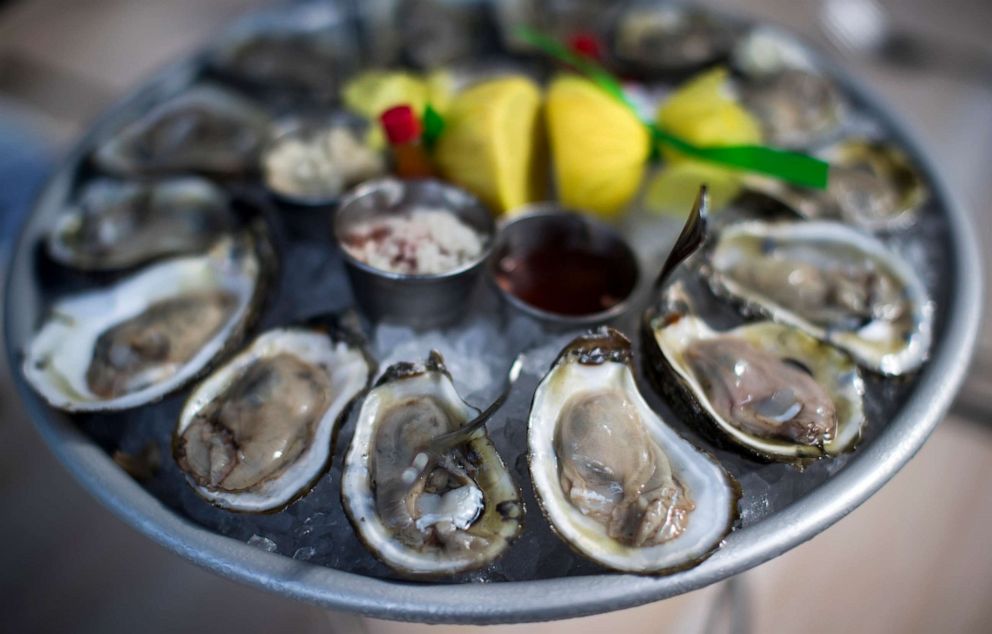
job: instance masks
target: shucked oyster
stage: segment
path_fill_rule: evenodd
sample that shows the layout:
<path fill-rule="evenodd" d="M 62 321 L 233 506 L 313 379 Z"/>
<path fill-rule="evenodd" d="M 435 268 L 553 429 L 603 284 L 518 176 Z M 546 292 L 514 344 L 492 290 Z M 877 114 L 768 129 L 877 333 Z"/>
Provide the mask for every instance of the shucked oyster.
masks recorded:
<path fill-rule="evenodd" d="M 331 455 L 333 438 L 350 402 L 365 388 L 371 377 L 372 367 L 356 338 L 334 321 L 318 319 L 304 326 L 275 329 L 262 334 L 247 348 L 209 376 L 193 391 L 178 421 L 174 444 L 175 457 L 190 484 L 206 499 L 222 507 L 242 511 L 263 511 L 282 507 L 303 491 L 321 474 Z"/>
<path fill-rule="evenodd" d="M 126 268 L 165 256 L 203 251 L 224 234 L 233 231 L 237 224 L 227 194 L 209 181 L 189 177 L 152 182 L 131 182 L 103 179 L 92 182 L 83 191 L 77 203 L 60 217 L 47 242 L 48 252 L 52 258 L 63 264 L 86 270 L 110 270 Z"/>
<path fill-rule="evenodd" d="M 812 147 L 835 134 L 842 124 L 846 109 L 839 90 L 830 78 L 812 70 L 800 68 L 787 68 L 745 80 L 739 85 L 743 105 L 756 116 L 761 125 L 765 141 L 770 145 L 795 149 Z"/>
<path fill-rule="evenodd" d="M 622 571 L 646 573 L 673 571 L 697 564 L 716 549 L 735 521 L 738 486 L 719 464 L 678 435 L 646 404 L 637 387 L 631 365 L 631 343 L 615 330 L 605 329 L 573 340 L 564 350 L 536 391 L 529 420 L 530 469 L 537 496 L 553 528 L 576 550 L 605 566 Z"/>
<path fill-rule="evenodd" d="M 327 94 L 336 87 L 337 72 L 334 48 L 324 47 L 318 38 L 295 33 L 259 33 L 230 43 L 217 51 L 211 63 L 220 71 L 264 88 L 281 89 L 296 92 L 311 92 L 317 95 Z"/>
<path fill-rule="evenodd" d="M 832 78 L 818 69 L 805 48 L 789 36 L 771 28 L 759 27 L 754 29 L 738 42 L 733 52 L 733 65 L 740 72 L 739 90 L 743 103 L 760 121 L 766 142 L 772 145 L 797 149 L 813 147 L 836 135 L 844 123 L 847 115 L 847 105 L 841 91 Z"/>
<path fill-rule="evenodd" d="M 748 176 L 748 187 L 787 204 L 804 217 L 814 219 L 835 219 L 872 231 L 890 231 L 906 228 L 914 223 L 921 208 L 929 198 L 929 191 L 919 170 L 901 150 L 882 142 L 851 138 L 832 145 L 819 152 L 820 157 L 831 163 L 829 183 L 826 191 L 804 189 L 761 177 Z"/>
<path fill-rule="evenodd" d="M 488 437 L 481 431 L 466 445 L 453 448 L 437 461 L 425 461 L 423 451 L 432 438 L 453 430 L 472 419 L 478 413 L 460 399 L 439 354 L 434 351 L 424 365 L 400 363 L 390 367 L 365 399 L 345 461 L 342 486 L 345 508 L 362 541 L 389 566 L 409 576 L 450 574 L 483 566 L 499 555 L 520 530 L 523 508 L 516 486 Z"/>
<path fill-rule="evenodd" d="M 219 175 L 239 175 L 255 166 L 258 152 L 268 133 L 269 116 L 252 102 L 232 92 L 210 84 L 200 84 L 157 106 L 141 118 L 120 130 L 97 147 L 94 157 L 100 167 L 116 174 L 162 174 L 193 171 Z"/>
<path fill-rule="evenodd" d="M 905 227 L 913 223 L 919 210 L 928 197 L 928 190 L 918 170 L 903 152 L 890 145 L 858 139 L 851 139 L 834 145 L 825 151 L 824 156 L 831 164 L 830 181 L 826 197 L 836 206 L 836 215 L 848 222 L 873 230 L 890 230 Z"/>
<path fill-rule="evenodd" d="M 725 438 L 759 456 L 776 460 L 797 461 L 835 455 L 851 448 L 860 437 L 865 420 L 862 403 L 864 386 L 855 363 L 848 355 L 793 326 L 764 321 L 746 324 L 728 331 L 718 331 L 689 309 L 681 282 L 669 287 L 661 311 L 647 314 L 645 344 L 656 384 L 662 392 L 672 396 L 704 415 Z"/>
<path fill-rule="evenodd" d="M 356 53 L 351 26 L 343 8 L 336 3 L 310 3 L 288 9 L 284 7 L 252 17 L 236 26 L 223 36 L 207 55 L 207 65 L 217 75 L 276 100 L 287 98 L 293 102 L 302 101 L 328 103 L 336 97 L 340 74 L 352 64 Z"/>
<path fill-rule="evenodd" d="M 488 19 L 486 5 L 478 3 L 453 2 L 449 0 L 408 0 L 397 4 L 394 15 L 395 25 L 404 57 L 418 68 L 435 68 L 462 60 L 478 58 L 487 38 L 494 34 Z"/>
<path fill-rule="evenodd" d="M 709 255 L 710 281 L 715 291 L 738 299 L 779 321 L 796 326 L 847 351 L 865 367 L 889 376 L 913 371 L 926 359 L 932 338 L 933 306 L 921 280 L 903 260 L 888 250 L 882 242 L 840 223 L 825 221 L 771 223 L 751 221 L 729 225 L 721 231 Z"/>
<path fill-rule="evenodd" d="M 86 292 L 58 301 L 40 331 L 30 340 L 22 369 L 29 382 L 52 406 L 69 411 L 117 410 L 135 407 L 157 399 L 185 384 L 242 335 L 247 322 L 253 315 L 261 298 L 261 264 L 252 239 L 247 236 L 223 239 L 207 254 L 171 259 L 151 266 L 107 288 Z"/>
<path fill-rule="evenodd" d="M 618 61 L 632 70 L 650 75 L 682 75 L 696 71 L 727 58 L 734 44 L 735 32 L 732 25 L 716 15 L 705 10 L 673 3 L 667 4 L 649 3 L 635 3 L 622 11 L 615 27 L 613 52 Z"/>

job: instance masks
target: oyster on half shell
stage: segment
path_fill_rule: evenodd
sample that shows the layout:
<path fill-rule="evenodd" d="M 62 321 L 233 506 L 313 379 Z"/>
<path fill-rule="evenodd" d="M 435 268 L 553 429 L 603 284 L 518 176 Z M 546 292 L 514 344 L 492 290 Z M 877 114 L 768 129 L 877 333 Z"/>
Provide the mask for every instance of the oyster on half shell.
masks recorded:
<path fill-rule="evenodd" d="M 766 321 L 748 323 L 729 330 L 717 330 L 692 311 L 681 281 L 667 288 L 660 311 L 650 311 L 645 317 L 645 344 L 652 378 L 658 390 L 678 403 L 686 404 L 693 415 L 702 414 L 718 432 L 717 439 L 726 439 L 758 456 L 772 460 L 801 462 L 819 457 L 836 455 L 852 448 L 861 435 L 865 420 L 863 405 L 864 384 L 854 361 L 845 353 L 793 326 Z"/>
<path fill-rule="evenodd" d="M 518 489 L 483 429 L 465 445 L 453 448 L 436 461 L 426 461 L 423 451 L 432 438 L 453 430 L 471 420 L 478 412 L 460 399 L 439 353 L 433 351 L 425 364 L 398 363 L 389 368 L 364 400 L 344 466 L 341 488 L 345 509 L 360 538 L 377 557 L 399 572 L 411 576 L 438 576 L 478 568 L 498 557 L 521 529 L 523 507 Z"/>
<path fill-rule="evenodd" d="M 818 156 L 831 164 L 828 188 L 824 191 L 802 188 L 757 175 L 747 175 L 747 187 L 780 201 L 805 218 L 825 220 L 838 220 L 873 232 L 883 232 L 904 229 L 915 223 L 921 209 L 929 198 L 929 189 L 920 170 L 903 151 L 884 142 L 858 138 L 850 138 L 831 145 L 818 152 Z"/>
<path fill-rule="evenodd" d="M 224 234 L 235 230 L 237 222 L 230 208 L 229 196 L 222 189 L 206 180 L 192 177 L 186 177 L 149 182 L 101 179 L 88 184 L 72 207 L 62 214 L 47 239 L 48 254 L 59 263 L 85 270 L 111 270 L 129 268 L 161 257 L 197 252 L 206 249 Z"/>
<path fill-rule="evenodd" d="M 255 239 L 246 233 L 237 238 L 224 238 L 206 254 L 170 259 L 148 267 L 108 287 L 77 294 L 58 301 L 38 333 L 28 342 L 22 370 L 30 384 L 50 405 L 68 411 L 121 410 L 157 400 L 195 377 L 214 359 L 239 340 L 260 305 L 263 271 Z"/>
<path fill-rule="evenodd" d="M 576 338 L 566 347 L 538 387 L 533 400 L 528 429 L 530 470 L 539 502 L 554 530 L 578 552 L 605 566 L 621 571 L 657 574 L 686 568 L 701 562 L 718 547 L 736 519 L 739 488 L 733 479 L 714 459 L 679 436 L 646 404 L 635 383 L 630 342 L 616 330 L 604 329 Z"/>
<path fill-rule="evenodd" d="M 809 69 L 801 68 L 784 68 L 778 71 L 753 77 L 741 82 L 739 88 L 743 104 L 760 121 L 765 141 L 770 145 L 793 149 L 800 149 L 816 146 L 837 133 L 843 124 L 846 113 L 846 106 L 839 90 L 831 78 Z"/>
<path fill-rule="evenodd" d="M 732 50 L 736 36 L 735 28 L 730 22 L 711 12 L 692 6 L 672 3 L 639 2 L 623 7 L 613 28 L 612 54 L 625 69 L 650 76 L 682 76 L 725 60 Z"/>
<path fill-rule="evenodd" d="M 219 74 L 249 86 L 256 91 L 282 93 L 293 97 L 304 96 L 320 103 L 330 103 L 336 95 L 344 53 L 332 34 L 322 31 L 256 30 L 252 33 L 237 33 L 221 43 L 210 55 L 208 63 Z"/>
<path fill-rule="evenodd" d="M 281 108 L 298 109 L 333 103 L 337 97 L 341 77 L 356 64 L 359 53 L 356 38 L 360 29 L 356 28 L 354 10 L 336 2 L 297 3 L 291 10 L 277 6 L 271 10 L 249 15 L 221 33 L 207 50 L 204 59 L 208 73 L 244 89 L 252 95 Z M 362 31 L 364 37 L 375 37 Z"/>
<path fill-rule="evenodd" d="M 819 146 L 839 133 L 849 118 L 847 102 L 835 80 L 822 70 L 805 48 L 791 36 L 773 28 L 763 26 L 754 28 L 736 43 L 732 57 L 732 64 L 741 76 L 738 87 L 744 105 L 761 123 L 765 142 L 771 145 L 797 149 Z"/>
<path fill-rule="evenodd" d="M 775 320 L 798 327 L 847 351 L 864 367 L 886 375 L 899 375 L 915 370 L 927 359 L 932 337 L 934 307 L 922 282 L 909 265 L 877 239 L 841 223 L 827 221 L 777 222 L 748 221 L 728 225 L 721 230 L 708 256 L 709 279 L 715 293 L 730 296 Z"/>
<path fill-rule="evenodd" d="M 196 172 L 222 176 L 237 176 L 255 168 L 259 151 L 269 132 L 269 115 L 250 100 L 214 84 L 199 84 L 156 106 L 145 115 L 120 129 L 97 147 L 93 158 L 99 167 L 118 175 L 142 175 Z"/>
<path fill-rule="evenodd" d="M 350 403 L 367 387 L 374 367 L 357 336 L 341 326 L 336 320 L 321 317 L 300 326 L 273 329 L 259 336 L 244 350 L 215 371 L 195 388 L 180 415 L 173 444 L 176 461 L 197 493 L 218 506 L 233 510 L 258 512 L 280 508 L 304 492 L 319 477 L 330 459 L 334 437 Z"/>

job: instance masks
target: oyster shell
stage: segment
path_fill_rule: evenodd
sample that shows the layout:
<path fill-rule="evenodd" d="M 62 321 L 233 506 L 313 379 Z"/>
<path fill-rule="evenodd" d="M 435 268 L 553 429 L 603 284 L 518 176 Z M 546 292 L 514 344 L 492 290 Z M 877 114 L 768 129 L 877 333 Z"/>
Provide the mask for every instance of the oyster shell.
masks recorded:
<path fill-rule="evenodd" d="M 246 234 L 239 238 L 224 238 L 206 254 L 170 259 L 146 268 L 106 288 L 84 292 L 58 301 L 40 331 L 31 339 L 25 352 L 23 371 L 31 386 L 54 407 L 68 411 L 120 410 L 149 403 L 178 388 L 199 374 L 218 355 L 239 339 L 260 302 L 263 270 L 253 239 Z"/>
<path fill-rule="evenodd" d="M 645 322 L 645 343 L 653 379 L 659 390 L 708 419 L 718 436 L 765 459 L 800 462 L 824 456 L 834 456 L 852 448 L 861 435 L 865 422 L 863 403 L 864 385 L 855 362 L 846 354 L 795 327 L 768 321 L 752 322 L 723 332 L 715 329 L 689 309 L 681 281 L 668 288 L 662 311 L 648 313 Z"/>
<path fill-rule="evenodd" d="M 634 4 L 621 12 L 614 28 L 612 53 L 620 64 L 636 73 L 658 76 L 683 76 L 724 60 L 731 52 L 736 36 L 735 30 L 729 22 L 706 10 L 675 3 L 665 4 L 649 2 Z"/>
<path fill-rule="evenodd" d="M 761 123 L 765 140 L 769 144 L 791 149 L 803 149 L 816 146 L 837 135 L 846 122 L 848 110 L 846 100 L 834 80 L 821 71 L 805 49 L 792 37 L 773 28 L 759 27 L 752 30 L 736 44 L 733 54 L 733 64 L 742 76 L 738 88 L 743 103 Z"/>
<path fill-rule="evenodd" d="M 757 220 L 732 224 L 721 230 L 709 254 L 709 280 L 715 292 L 735 298 L 778 321 L 796 326 L 847 351 L 864 367 L 886 375 L 898 375 L 917 369 L 927 357 L 932 339 L 933 305 L 922 282 L 909 265 L 877 239 L 837 222 L 823 221 L 767 223 Z"/>
<path fill-rule="evenodd" d="M 301 326 L 273 329 L 259 336 L 248 347 L 218 369 L 195 388 L 180 415 L 175 434 L 173 448 L 176 461 L 197 493 L 218 506 L 233 510 L 258 512 L 280 508 L 308 489 L 326 467 L 332 452 L 333 440 L 351 402 L 369 385 L 373 366 L 355 335 L 341 328 L 335 320 L 320 319 Z"/>
<path fill-rule="evenodd" d="M 732 55 L 732 64 L 739 74 L 749 77 L 753 77 L 775 73 L 786 68 L 798 68 L 811 69 L 816 65 L 807 48 L 789 33 L 768 25 L 760 25 L 752 28 L 735 43 Z"/>
<path fill-rule="evenodd" d="M 872 230 L 890 230 L 904 228 L 914 223 L 919 210 L 929 197 L 928 189 L 919 171 L 902 151 L 888 144 L 862 139 L 849 139 L 824 150 L 823 157 L 831 163 L 830 184 L 826 194 L 836 209 L 828 215 L 839 217 L 847 222 Z"/>
<path fill-rule="evenodd" d="M 650 408 L 639 392 L 631 365 L 632 353 L 630 342 L 616 330 L 603 329 L 570 342 L 537 388 L 530 414 L 528 432 L 530 469 L 537 497 L 548 519 L 559 535 L 580 553 L 607 567 L 628 572 L 659 573 L 687 568 L 703 560 L 717 548 L 735 520 L 739 487 L 715 460 L 679 436 Z"/>
<path fill-rule="evenodd" d="M 291 12 L 274 11 L 236 26 L 207 54 L 207 64 L 214 73 L 237 84 L 272 97 L 330 103 L 336 98 L 340 75 L 352 65 L 357 54 L 349 23 L 339 7 L 332 4 L 313 4 Z"/>
<path fill-rule="evenodd" d="M 258 152 L 268 133 L 269 116 L 251 101 L 235 93 L 212 84 L 199 84 L 155 107 L 144 116 L 121 129 L 97 147 L 94 158 L 99 167 L 117 175 L 162 174 L 193 171 L 226 176 L 239 175 L 255 167 Z"/>
<path fill-rule="evenodd" d="M 494 28 L 486 6 L 478 3 L 452 2 L 448 0 L 409 0 L 397 4 L 394 26 L 403 57 L 418 68 L 429 69 L 447 65 L 462 60 L 478 58 L 494 33 Z"/>
<path fill-rule="evenodd" d="M 827 191 L 798 188 L 778 181 L 748 175 L 747 182 L 749 188 L 777 199 L 791 207 L 801 216 L 813 219 L 834 219 L 872 231 L 882 232 L 903 229 L 914 224 L 922 207 L 929 198 L 929 190 L 921 173 L 904 152 L 886 143 L 859 138 L 851 138 L 832 145 L 819 152 L 820 157 L 832 163 Z"/>
<path fill-rule="evenodd" d="M 400 363 L 389 367 L 364 401 L 344 464 L 342 491 L 345 509 L 362 541 L 377 556 L 398 572 L 412 576 L 436 576 L 478 568 L 498 557 L 520 530 L 523 508 L 518 489 L 488 437 L 481 430 L 467 445 L 455 448 L 427 468 L 416 461 L 425 445 L 434 437 L 457 428 L 473 418 L 478 413 L 460 399 L 439 353 L 433 351 L 425 364 Z"/>
<path fill-rule="evenodd" d="M 295 33 L 260 33 L 233 41 L 216 52 L 211 63 L 218 71 L 246 82 L 266 88 L 283 89 L 290 91 L 313 91 L 318 95 L 333 88 L 336 71 L 335 51 L 333 47 L 322 47 L 319 39 Z"/>
<path fill-rule="evenodd" d="M 791 149 L 801 149 L 815 146 L 838 133 L 846 115 L 846 105 L 837 87 L 829 77 L 808 69 L 798 68 L 785 68 L 778 71 L 762 75 L 742 81 L 739 88 L 743 104 L 760 122 L 765 141 L 771 145 Z"/>
<path fill-rule="evenodd" d="M 128 268 L 162 257 L 203 251 L 225 234 L 234 230 L 237 225 L 227 193 L 207 180 L 189 177 L 149 182 L 135 182 L 100 179 L 87 185 L 76 203 L 59 218 L 47 241 L 48 254 L 57 262 L 80 269 L 101 271 Z"/>

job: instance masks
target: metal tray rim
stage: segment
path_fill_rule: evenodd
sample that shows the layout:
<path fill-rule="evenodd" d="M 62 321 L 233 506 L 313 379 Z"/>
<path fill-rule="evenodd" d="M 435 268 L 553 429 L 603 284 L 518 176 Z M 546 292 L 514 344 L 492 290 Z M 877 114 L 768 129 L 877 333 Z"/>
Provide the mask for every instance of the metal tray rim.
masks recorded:
<path fill-rule="evenodd" d="M 919 449 L 947 411 L 967 369 L 978 334 L 982 304 L 982 270 L 976 236 L 968 216 L 907 127 L 880 98 L 830 59 L 819 60 L 838 81 L 887 121 L 899 139 L 932 178 L 935 194 L 947 211 L 953 254 L 953 287 L 946 325 L 915 391 L 888 428 L 829 481 L 780 512 L 730 536 L 726 547 L 693 569 L 669 576 L 600 575 L 505 583 L 448 585 L 420 584 L 370 578 L 267 553 L 197 526 L 173 513 L 117 467 L 110 458 L 75 427 L 51 415 L 21 377 L 19 351 L 12 348 L 11 319 L 3 319 L 8 360 L 15 385 L 40 434 L 64 466 L 97 500 L 126 522 L 171 551 L 227 578 L 326 608 L 353 611 L 374 617 L 421 622 L 492 624 L 572 618 L 636 606 L 694 590 L 760 564 L 808 540 L 849 513 L 887 482 Z M 73 164 L 105 125 L 152 92 L 192 67 L 189 61 L 167 67 L 136 93 L 105 113 L 68 155 L 42 191 L 39 206 L 65 176 L 65 166 Z M 6 311 L 12 311 L 15 287 L 9 266 L 4 292 Z M 25 247 L 26 221 L 11 254 L 11 264 Z"/>

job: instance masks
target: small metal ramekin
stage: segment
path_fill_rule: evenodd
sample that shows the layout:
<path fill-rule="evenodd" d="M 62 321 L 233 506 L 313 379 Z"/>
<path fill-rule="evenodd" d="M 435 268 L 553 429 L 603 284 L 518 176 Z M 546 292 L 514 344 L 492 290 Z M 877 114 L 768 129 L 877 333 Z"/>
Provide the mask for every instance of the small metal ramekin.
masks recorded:
<path fill-rule="evenodd" d="M 265 189 L 279 202 L 291 206 L 303 208 L 329 207 L 338 202 L 354 183 L 344 183 L 340 191 L 330 194 L 321 194 L 307 195 L 282 190 L 271 183 L 266 163 L 271 152 L 280 144 L 293 137 L 309 141 L 316 135 L 334 128 L 345 128 L 357 136 L 360 141 L 365 138 L 369 125 L 367 121 L 349 113 L 339 111 L 318 115 L 314 114 L 294 115 L 283 118 L 274 122 L 268 139 L 260 153 L 258 169 Z"/>
<path fill-rule="evenodd" d="M 492 214 L 478 199 L 462 189 L 434 180 L 420 180 L 402 181 L 391 177 L 365 182 L 342 197 L 333 221 L 333 235 L 343 254 L 350 283 L 357 303 L 367 316 L 375 320 L 398 322 L 420 329 L 438 327 L 452 322 L 465 313 L 470 297 L 477 284 L 482 267 L 492 249 L 495 226 Z M 401 213 L 416 207 L 441 208 L 450 211 L 481 235 L 484 248 L 477 258 L 449 271 L 438 274 L 404 274 L 381 270 L 351 256 L 343 246 L 343 240 L 348 228 L 358 221 L 378 216 Z"/>
<path fill-rule="evenodd" d="M 488 268 L 490 279 L 502 297 L 513 307 L 539 319 L 546 324 L 566 328 L 586 327 L 610 322 L 627 312 L 637 295 L 640 281 L 640 269 L 637 257 L 622 235 L 614 228 L 583 213 L 564 208 L 555 202 L 531 204 L 520 210 L 512 217 L 501 223 Z M 614 250 L 618 257 L 631 272 L 631 288 L 629 293 L 616 304 L 605 310 L 584 315 L 560 314 L 543 309 L 528 303 L 500 286 L 496 279 L 500 260 L 514 253 L 524 253 L 549 240 L 565 240 L 588 247 L 596 251 Z"/>

